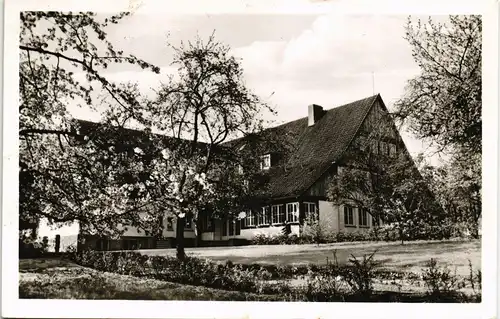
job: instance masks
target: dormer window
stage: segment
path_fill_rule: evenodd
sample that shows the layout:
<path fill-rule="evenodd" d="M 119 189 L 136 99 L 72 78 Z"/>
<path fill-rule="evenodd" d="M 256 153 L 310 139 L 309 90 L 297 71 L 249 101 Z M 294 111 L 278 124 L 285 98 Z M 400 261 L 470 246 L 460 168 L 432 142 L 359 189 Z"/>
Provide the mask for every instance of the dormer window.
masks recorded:
<path fill-rule="evenodd" d="M 260 163 L 261 170 L 268 170 L 271 166 L 271 156 L 270 154 L 266 154 L 266 155 L 261 156 L 261 165 Z"/>

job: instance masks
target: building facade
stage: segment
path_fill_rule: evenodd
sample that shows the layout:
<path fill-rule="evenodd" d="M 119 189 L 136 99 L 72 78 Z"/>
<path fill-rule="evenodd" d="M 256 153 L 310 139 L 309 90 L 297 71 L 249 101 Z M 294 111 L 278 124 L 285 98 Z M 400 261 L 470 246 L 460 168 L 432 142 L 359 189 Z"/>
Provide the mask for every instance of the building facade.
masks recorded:
<path fill-rule="evenodd" d="M 382 221 L 374 219 L 367 210 L 355 205 L 337 204 L 328 201 L 327 194 L 329 182 L 333 176 L 343 169 L 349 169 L 354 151 L 360 148 L 391 157 L 403 152 L 408 153 L 380 95 L 376 95 L 328 110 L 314 104 L 307 107 L 309 116 L 265 130 L 274 134 L 286 136 L 293 150 L 285 156 L 272 151 L 262 154 L 261 168 L 268 176 L 268 197 L 257 209 L 242 212 L 235 218 L 222 220 L 203 217 L 197 223 L 187 218 L 184 233 L 187 245 L 234 245 L 251 241 L 257 235 L 261 234 L 271 236 L 281 234 L 286 224 L 292 234 L 301 235 L 301 225 L 316 219 L 325 230 L 333 233 L 368 231 L 376 225 L 380 225 Z M 166 215 L 161 222 L 163 231 L 161 238 L 154 238 L 134 229 L 129 229 L 117 240 L 80 235 L 84 246 L 100 250 L 145 249 L 175 247 L 176 229 L 176 220 Z M 245 144 L 245 138 L 230 142 L 235 147 L 240 147 Z"/>

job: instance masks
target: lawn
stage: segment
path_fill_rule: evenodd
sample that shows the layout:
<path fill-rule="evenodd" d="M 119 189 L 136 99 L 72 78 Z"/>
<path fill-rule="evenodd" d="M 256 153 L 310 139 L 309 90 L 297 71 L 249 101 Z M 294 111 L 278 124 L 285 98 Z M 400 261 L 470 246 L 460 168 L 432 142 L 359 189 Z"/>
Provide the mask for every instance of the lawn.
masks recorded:
<path fill-rule="evenodd" d="M 314 245 L 273 245 L 228 247 L 186 248 L 187 254 L 192 256 L 211 259 L 217 261 L 225 261 L 230 260 L 236 263 L 253 263 L 287 265 L 308 264 L 325 264 L 328 258 L 331 262 L 335 251 L 339 263 L 346 263 L 351 255 L 358 257 L 377 251 L 374 258 L 379 261 L 383 262 L 383 267 L 389 270 L 419 272 L 431 258 L 437 259 L 439 265 L 449 267 L 459 275 L 464 276 L 469 275 L 469 259 L 474 269 L 481 269 L 481 241 L 419 241 L 402 244 L 398 242 L 387 243 L 383 242 L 341 243 Z M 141 253 L 151 255 L 175 256 L 175 249 L 164 249 L 160 250 L 142 250 Z"/>
<path fill-rule="evenodd" d="M 112 273 L 101 272 L 74 264 L 70 261 L 58 258 L 32 259 L 20 260 L 19 270 L 20 274 L 19 285 L 19 298 L 42 299 L 107 299 L 130 300 L 206 300 L 229 301 L 279 301 L 281 297 L 272 295 L 262 295 L 233 291 L 228 291 L 196 286 L 185 285 Z"/>
<path fill-rule="evenodd" d="M 266 295 L 236 291 L 230 291 L 168 282 L 99 271 L 81 266 L 60 257 L 33 259 L 21 259 L 19 266 L 20 277 L 19 282 L 19 298 L 89 299 L 156 300 L 203 300 L 274 301 L 283 300 L 284 296 Z M 324 264 L 327 259 L 332 260 L 334 250 L 340 263 L 346 263 L 351 253 L 358 257 L 377 251 L 375 259 L 383 262 L 382 267 L 392 271 L 420 273 L 431 258 L 437 259 L 439 266 L 447 266 L 462 278 L 469 274 L 469 259 L 475 270 L 480 269 L 480 241 L 446 241 L 436 242 L 424 241 L 403 244 L 397 243 L 344 243 L 317 245 L 244 246 L 240 247 L 187 248 L 188 255 L 219 261 L 231 260 L 236 263 L 253 263 L 287 265 L 308 264 Z M 402 293 L 424 296 L 426 289 L 423 282 L 404 279 L 397 284 L 388 279 L 375 277 L 373 282 L 375 291 L 379 294 L 389 294 L 393 292 L 400 298 Z M 145 250 L 139 252 L 149 255 L 175 255 L 175 249 Z M 304 286 L 306 278 L 299 277 L 290 278 L 289 285 L 299 288 Z M 462 291 L 470 296 L 475 291 L 465 287 Z"/>

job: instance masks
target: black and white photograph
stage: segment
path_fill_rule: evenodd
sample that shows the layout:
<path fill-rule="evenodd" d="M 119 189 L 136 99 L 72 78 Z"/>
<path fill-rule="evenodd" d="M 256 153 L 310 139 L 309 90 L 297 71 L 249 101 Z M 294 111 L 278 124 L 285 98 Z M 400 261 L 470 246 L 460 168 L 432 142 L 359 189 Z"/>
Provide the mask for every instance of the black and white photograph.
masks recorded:
<path fill-rule="evenodd" d="M 6 0 L 5 33 L 5 67 L 3 199 L 3 278 L 12 277 L 9 290 L 18 306 L 10 305 L 10 314 L 23 314 L 19 305 L 36 302 L 47 314 L 61 306 L 65 317 L 85 315 L 122 317 L 124 308 L 147 308 L 134 302 L 153 302 L 161 318 L 191 314 L 199 307 L 175 302 L 162 309 L 162 302 L 210 301 L 212 311 L 221 302 L 228 304 L 234 317 L 297 317 L 290 307 L 305 305 L 309 316 L 319 317 L 312 306 L 333 316 L 334 307 L 347 306 L 353 309 L 382 303 L 399 307 L 399 316 L 422 316 L 427 311 L 406 313 L 403 308 L 438 304 L 455 309 L 458 315 L 494 316 L 497 277 L 496 260 L 498 113 L 498 5 L 487 1 L 475 11 L 428 6 L 429 10 L 346 10 L 346 3 L 337 10 L 329 5 L 330 1 L 305 2 L 295 10 L 261 4 L 236 6 L 210 5 L 175 8 L 174 1 L 116 1 L 123 5 L 90 5 L 47 1 L 47 7 L 28 0 L 24 6 Z M 238 312 L 237 305 L 252 307 L 279 305 L 281 314 Z M 94 301 L 121 301 L 122 310 L 102 306 L 92 307 Z M 79 309 L 62 306 L 76 300 L 89 302 Z M 150 313 L 132 309 L 129 314 L 153 317 Z M 486 44 L 488 34 L 496 36 L 492 45 Z M 485 7 L 497 11 L 495 16 L 487 16 Z M 486 60 L 488 48 L 494 59 Z M 205 317 L 218 317 L 207 310 Z"/>

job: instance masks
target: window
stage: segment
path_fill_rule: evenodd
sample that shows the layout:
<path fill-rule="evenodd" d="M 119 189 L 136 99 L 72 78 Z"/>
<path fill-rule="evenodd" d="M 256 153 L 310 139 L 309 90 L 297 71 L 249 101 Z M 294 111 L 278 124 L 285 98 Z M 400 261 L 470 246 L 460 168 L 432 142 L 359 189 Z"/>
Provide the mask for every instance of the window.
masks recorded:
<path fill-rule="evenodd" d="M 284 206 L 282 205 L 273 205 L 272 208 L 271 213 L 272 211 L 272 223 L 275 224 L 280 224 L 284 222 L 285 218 Z"/>
<path fill-rule="evenodd" d="M 224 219 L 222 223 L 222 236 L 227 236 L 228 227 L 227 226 L 227 220 Z"/>
<path fill-rule="evenodd" d="M 271 166 L 271 155 L 269 154 L 265 154 L 267 155 L 261 156 L 261 163 L 260 165 L 262 170 L 266 170 L 270 168 Z"/>
<path fill-rule="evenodd" d="M 359 138 L 358 136 L 358 142 L 359 150 L 363 152 L 365 151 L 366 147 L 366 141 L 364 137 L 360 136 Z"/>
<path fill-rule="evenodd" d="M 396 155 L 396 145 L 392 144 L 389 144 L 389 152 L 388 152 L 390 157 L 395 157 Z"/>
<path fill-rule="evenodd" d="M 207 231 L 213 231 L 213 223 L 212 218 L 211 218 L 207 216 L 206 221 L 206 227 Z"/>
<path fill-rule="evenodd" d="M 373 154 L 378 154 L 378 142 L 376 140 L 372 140 L 370 144 L 371 144 L 371 150 Z"/>
<path fill-rule="evenodd" d="M 359 222 L 359 226 L 363 226 L 367 227 L 368 225 L 368 214 L 367 210 L 363 208 L 359 208 L 358 211 Z"/>
<path fill-rule="evenodd" d="M 241 224 L 239 220 L 235 221 L 233 221 L 233 224 L 235 228 L 235 235 L 240 235 L 241 233 Z"/>
<path fill-rule="evenodd" d="M 286 220 L 289 222 L 298 222 L 299 219 L 298 203 L 290 203 L 285 207 L 287 207 L 286 214 Z"/>
<path fill-rule="evenodd" d="M 241 224 L 240 220 L 233 219 L 228 221 L 229 231 L 229 236 L 238 235 L 242 234 L 241 233 Z"/>
<path fill-rule="evenodd" d="M 241 176 L 244 172 L 243 167 L 241 164 L 238 164 L 238 172 Z"/>
<path fill-rule="evenodd" d="M 97 240 L 96 245 L 96 249 L 99 250 L 109 250 L 109 240 L 108 240 L 105 238 L 101 238 Z"/>
<path fill-rule="evenodd" d="M 255 214 L 251 211 L 247 211 L 245 219 L 245 225 L 251 227 L 256 225 L 255 220 Z"/>
<path fill-rule="evenodd" d="M 173 229 L 173 219 L 172 217 L 168 217 L 167 220 L 167 230 L 172 231 Z"/>
<path fill-rule="evenodd" d="M 213 232 L 213 223 L 211 217 L 208 215 L 204 215 L 199 219 L 201 223 L 200 227 L 202 232 Z"/>
<path fill-rule="evenodd" d="M 318 215 L 316 209 L 316 204 L 311 202 L 305 202 L 303 203 L 304 207 L 304 214 L 306 219 L 308 220 L 312 219 L 313 220 L 318 220 Z"/>
<path fill-rule="evenodd" d="M 264 206 L 266 207 L 262 207 L 262 210 L 258 217 L 258 224 L 259 226 L 264 225 L 268 225 L 269 223 L 270 211 L 270 207 L 268 206 Z"/>
<path fill-rule="evenodd" d="M 386 143 L 382 141 L 380 143 L 380 154 L 385 155 L 387 155 L 388 151 L 388 148 Z"/>
<path fill-rule="evenodd" d="M 344 206 L 344 225 L 349 226 L 354 226 L 354 220 L 353 207 L 349 206 L 345 205 L 347 206 Z"/>

